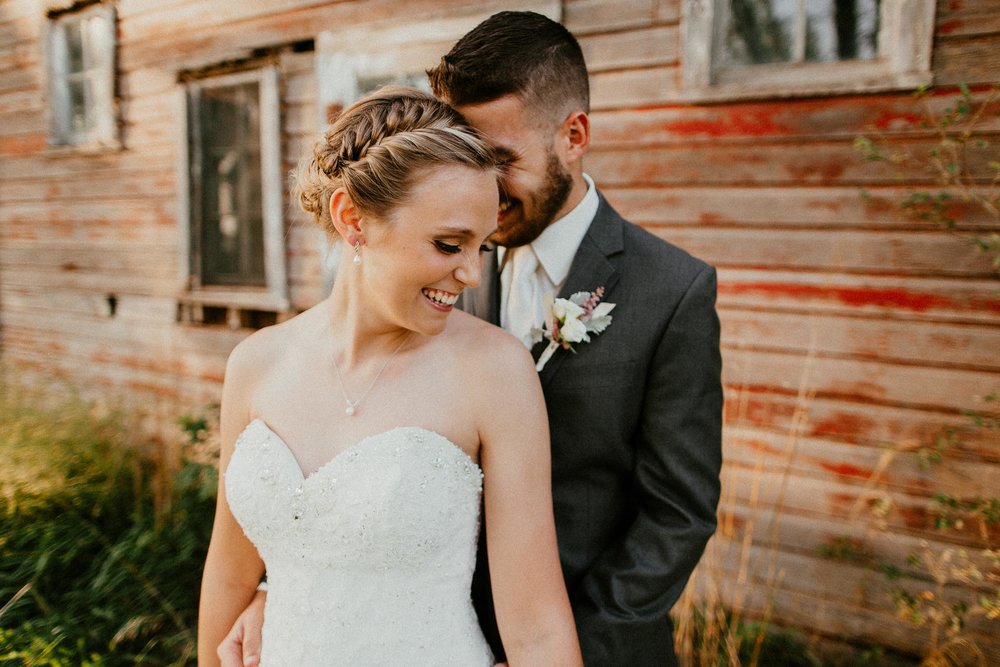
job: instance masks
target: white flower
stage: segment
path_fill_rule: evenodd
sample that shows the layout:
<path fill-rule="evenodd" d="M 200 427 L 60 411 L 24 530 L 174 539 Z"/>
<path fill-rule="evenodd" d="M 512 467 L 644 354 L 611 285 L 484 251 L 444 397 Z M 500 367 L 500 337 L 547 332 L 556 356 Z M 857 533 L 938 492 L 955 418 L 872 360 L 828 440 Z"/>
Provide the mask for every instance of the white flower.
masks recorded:
<path fill-rule="evenodd" d="M 584 312 L 583 308 L 567 299 L 557 298 L 554 302 L 552 308 L 552 312 L 555 318 L 561 321 L 565 321 L 568 319 L 578 319 Z"/>
<path fill-rule="evenodd" d="M 578 319 L 574 318 L 565 321 L 560 329 L 561 338 L 570 343 L 577 343 L 583 341 L 589 342 L 589 337 L 587 334 L 587 326 Z"/>
<path fill-rule="evenodd" d="M 536 369 L 540 372 L 552 356 L 560 347 L 574 352 L 573 343 L 590 342 L 590 333 L 600 334 L 610 325 L 612 318 L 610 314 L 616 304 L 599 303 L 604 294 L 604 288 L 600 287 L 592 293 L 578 292 L 571 295 L 569 299 L 554 299 L 550 292 L 545 295 L 543 301 L 545 316 L 544 329 L 535 328 L 531 331 L 533 342 L 538 342 L 544 338 L 550 341 L 537 362 Z"/>

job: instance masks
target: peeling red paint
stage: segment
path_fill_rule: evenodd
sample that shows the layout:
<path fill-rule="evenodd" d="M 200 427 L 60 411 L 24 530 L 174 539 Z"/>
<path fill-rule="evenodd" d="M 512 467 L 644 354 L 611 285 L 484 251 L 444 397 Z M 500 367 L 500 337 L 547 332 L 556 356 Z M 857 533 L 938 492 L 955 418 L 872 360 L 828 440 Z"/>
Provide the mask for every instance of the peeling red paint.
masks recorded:
<path fill-rule="evenodd" d="M 817 201 L 808 201 L 808 206 L 837 213 L 842 210 L 843 206 L 841 202 L 830 200 L 821 200 Z"/>
<path fill-rule="evenodd" d="M 853 477 L 865 480 L 869 479 L 872 474 L 872 470 L 845 463 L 835 464 L 820 461 L 819 464 L 823 469 L 839 476 Z"/>
<path fill-rule="evenodd" d="M 787 452 L 783 449 L 772 445 L 765 441 L 756 439 L 749 439 L 745 440 L 741 440 L 741 444 L 746 446 L 755 451 L 758 451 L 767 454 L 779 456 L 784 456 Z"/>
<path fill-rule="evenodd" d="M 715 137 L 722 136 L 726 133 L 722 124 L 720 121 L 695 120 L 680 120 L 663 124 L 663 129 L 666 133 L 687 136 L 707 135 Z"/>
<path fill-rule="evenodd" d="M 730 283 L 718 285 L 720 293 L 735 295 L 753 293 L 762 294 L 774 297 L 788 297 L 802 299 L 815 299 L 834 300 L 846 305 L 854 307 L 873 306 L 905 310 L 923 313 L 933 308 L 970 309 L 984 309 L 1000 313 L 1000 300 L 969 300 L 964 303 L 944 296 L 910 291 L 903 289 L 885 289 L 830 287 L 785 283 Z"/>
<path fill-rule="evenodd" d="M 221 385 L 224 379 L 224 372 L 217 372 L 208 371 L 197 374 L 197 377 L 202 380 L 206 380 L 211 382 L 215 382 Z"/>
<path fill-rule="evenodd" d="M 920 114 L 909 112 L 903 112 L 895 113 L 888 111 L 884 111 L 874 120 L 873 124 L 880 129 L 885 130 L 915 128 L 919 127 L 924 120 Z"/>
<path fill-rule="evenodd" d="M 857 496 L 844 493 L 833 493 L 828 495 L 828 511 L 831 516 L 844 516 L 854 510 L 859 500 Z M 870 501 L 862 501 L 866 504 L 870 504 Z"/>
<path fill-rule="evenodd" d="M 885 387 L 873 382 L 855 382 L 842 387 L 838 386 L 836 391 L 828 393 L 832 396 L 836 396 L 849 397 L 854 400 L 864 400 L 872 398 L 884 398 L 886 395 Z"/>
<path fill-rule="evenodd" d="M 0 155 L 19 156 L 28 155 L 42 151 L 46 145 L 46 137 L 44 133 L 37 134 L 5 136 L 0 144 Z"/>
<path fill-rule="evenodd" d="M 896 506 L 895 510 L 902 519 L 905 526 L 911 529 L 928 529 L 933 527 L 934 523 L 934 518 L 926 509 L 918 507 L 908 506 Z"/>
<path fill-rule="evenodd" d="M 837 436 L 841 438 L 847 437 L 853 440 L 874 429 L 876 425 L 874 421 L 855 414 L 843 413 L 838 412 L 823 420 L 816 422 L 809 431 L 811 436 Z"/>
<path fill-rule="evenodd" d="M 731 512 L 727 512 L 721 519 L 719 525 L 719 532 L 726 537 L 733 538 L 743 534 L 747 523 L 746 519 Z"/>
<path fill-rule="evenodd" d="M 127 381 L 122 385 L 126 388 L 134 391 L 151 394 L 162 398 L 177 399 L 181 396 L 180 392 L 170 387 L 159 386 L 149 382 Z M 108 383 L 113 385 L 118 383 Z"/>
<path fill-rule="evenodd" d="M 883 214 L 889 212 L 897 212 L 898 202 L 886 197 L 874 195 L 865 200 L 865 211 L 872 214 Z M 869 218 L 876 217 L 870 215 Z"/>
<path fill-rule="evenodd" d="M 103 350 L 97 350 L 90 355 L 91 360 L 96 363 L 115 365 L 134 370 L 143 370 L 170 375 L 183 376 L 186 370 L 183 360 L 173 360 L 157 361 L 131 355 L 115 355 Z"/>
<path fill-rule="evenodd" d="M 706 212 L 702 212 L 699 216 L 699 222 L 708 225 L 729 222 L 729 220 L 722 216 L 716 213 Z"/>
<path fill-rule="evenodd" d="M 796 180 L 811 182 L 816 182 L 818 177 L 819 182 L 833 181 L 841 178 L 846 170 L 846 165 L 827 162 L 809 162 L 798 164 L 790 164 L 784 165 L 787 172 Z"/>
<path fill-rule="evenodd" d="M 952 20 L 939 23 L 936 30 L 939 35 L 945 35 L 950 34 L 956 31 L 960 28 L 964 26 L 964 21 L 958 20 Z"/>
<path fill-rule="evenodd" d="M 772 106 L 757 110 L 735 109 L 730 112 L 730 119 L 733 127 L 737 129 L 738 133 L 747 136 L 789 135 L 793 132 L 788 128 L 774 121 L 771 113 L 783 111 Z"/>
<path fill-rule="evenodd" d="M 709 119 L 697 119 L 677 120 L 666 123 L 661 127 L 669 134 L 685 136 L 707 136 L 711 137 L 734 136 L 744 136 L 757 137 L 793 134 L 791 129 L 777 122 L 772 118 L 773 114 L 783 112 L 775 107 L 753 108 L 740 107 L 729 111 L 726 116 Z"/>

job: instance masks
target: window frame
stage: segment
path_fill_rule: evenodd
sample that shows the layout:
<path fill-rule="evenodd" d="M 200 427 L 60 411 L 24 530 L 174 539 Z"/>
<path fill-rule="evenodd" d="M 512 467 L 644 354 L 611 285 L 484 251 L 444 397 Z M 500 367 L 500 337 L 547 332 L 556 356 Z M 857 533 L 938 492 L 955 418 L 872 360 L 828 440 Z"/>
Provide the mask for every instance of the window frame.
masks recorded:
<path fill-rule="evenodd" d="M 112 4 L 96 3 L 76 10 L 50 14 L 45 24 L 44 47 L 44 58 L 49 99 L 47 104 L 48 126 L 48 142 L 50 146 L 78 149 L 121 149 L 119 118 L 119 107 L 116 95 L 117 48 L 117 20 L 115 8 Z M 72 109 L 69 90 L 69 80 L 75 73 L 68 72 L 67 26 L 79 23 L 95 15 L 104 18 L 110 52 L 105 54 L 104 62 L 83 71 L 95 73 L 83 75 L 96 80 L 101 91 L 92 87 L 93 104 L 86 104 L 86 112 L 95 116 L 93 126 L 88 130 L 74 131 L 71 127 Z M 83 45 L 83 57 L 88 60 L 91 56 Z"/>
<path fill-rule="evenodd" d="M 180 82 L 177 93 L 178 143 L 177 174 L 180 284 L 177 298 L 184 306 L 219 306 L 284 313 L 290 310 L 285 247 L 285 224 L 283 212 L 284 182 L 281 160 L 281 138 L 279 72 L 277 65 L 269 64 L 264 66 L 233 73 L 206 76 Z M 192 139 L 189 119 L 192 105 L 201 90 L 242 84 L 255 81 L 259 84 L 260 140 L 261 162 L 260 170 L 265 280 L 265 286 L 202 285 L 196 244 L 201 240 L 194 238 L 193 205 L 191 198 L 192 175 L 190 167 Z"/>
<path fill-rule="evenodd" d="M 878 54 L 875 59 L 822 63 L 770 64 L 716 71 L 712 64 L 716 36 L 714 23 L 716 4 L 725 0 L 682 0 L 682 53 L 680 97 L 687 101 L 710 101 L 854 93 L 917 88 L 932 83 L 931 58 L 936 4 L 934 0 L 882 0 L 879 23 Z"/>

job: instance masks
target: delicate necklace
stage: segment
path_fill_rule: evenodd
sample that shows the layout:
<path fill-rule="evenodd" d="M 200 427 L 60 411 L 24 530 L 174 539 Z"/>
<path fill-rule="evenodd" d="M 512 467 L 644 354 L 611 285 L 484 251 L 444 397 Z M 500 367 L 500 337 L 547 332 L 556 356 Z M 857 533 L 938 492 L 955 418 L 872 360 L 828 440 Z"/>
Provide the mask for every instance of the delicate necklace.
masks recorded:
<path fill-rule="evenodd" d="M 346 405 L 345 414 L 348 416 L 353 416 L 362 402 L 368 395 L 391 360 L 409 339 L 411 332 L 407 332 L 402 341 L 387 358 L 379 370 L 362 396 L 356 400 L 353 401 L 348 397 L 345 383 L 334 357 L 333 363 Z"/>

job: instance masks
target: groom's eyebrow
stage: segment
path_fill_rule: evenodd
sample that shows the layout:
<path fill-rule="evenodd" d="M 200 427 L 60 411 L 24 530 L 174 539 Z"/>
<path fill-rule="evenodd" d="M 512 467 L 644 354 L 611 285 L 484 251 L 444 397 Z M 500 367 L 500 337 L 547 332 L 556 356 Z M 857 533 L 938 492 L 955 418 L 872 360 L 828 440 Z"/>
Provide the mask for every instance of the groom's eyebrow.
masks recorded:
<path fill-rule="evenodd" d="M 501 163 L 502 166 L 515 162 L 520 158 L 520 153 L 512 149 L 502 146 L 498 146 L 494 145 L 494 150 Z"/>

